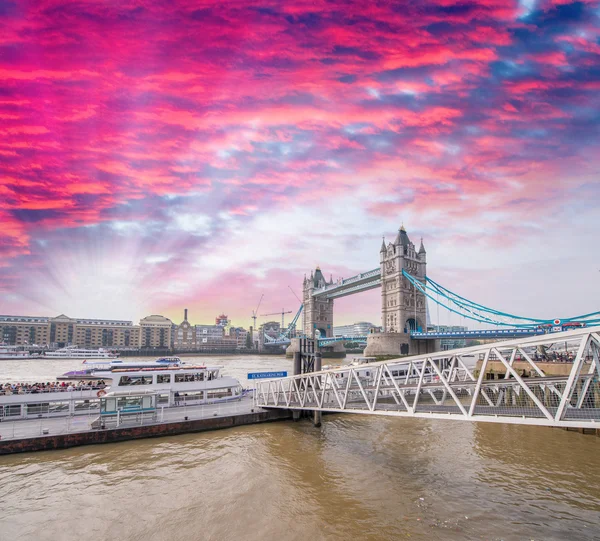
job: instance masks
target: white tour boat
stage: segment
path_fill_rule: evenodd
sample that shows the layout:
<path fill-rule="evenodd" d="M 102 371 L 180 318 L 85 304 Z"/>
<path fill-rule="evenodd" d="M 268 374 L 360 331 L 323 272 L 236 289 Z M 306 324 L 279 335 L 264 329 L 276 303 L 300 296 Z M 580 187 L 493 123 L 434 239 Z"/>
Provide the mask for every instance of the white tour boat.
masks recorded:
<path fill-rule="evenodd" d="M 126 361 L 119 359 L 115 359 L 108 361 L 94 361 L 90 362 L 86 360 L 83 361 L 84 368 L 80 370 L 69 371 L 58 377 L 58 381 L 79 380 L 83 379 L 90 380 L 104 379 L 95 372 L 108 371 L 118 368 L 146 368 L 170 366 L 181 366 L 184 364 L 179 357 L 163 357 L 153 361 Z"/>
<path fill-rule="evenodd" d="M 115 352 L 101 348 L 93 350 L 91 349 L 82 349 L 75 346 L 70 346 L 54 351 L 45 352 L 43 356 L 50 358 L 64 358 L 103 359 L 116 358 L 119 354 Z"/>
<path fill-rule="evenodd" d="M 0 360 L 11 360 L 28 359 L 40 357 L 40 353 L 35 353 L 33 354 L 26 350 L 25 350 L 18 346 L 0 346 Z"/>
<path fill-rule="evenodd" d="M 221 367 L 213 367 L 185 365 L 179 366 L 132 368 L 113 368 L 110 372 L 98 371 L 93 374 L 106 380 L 112 380 L 110 387 L 106 389 L 107 398 L 112 394 L 152 391 L 158 395 L 158 405 L 167 407 L 220 402 L 225 402 L 242 398 L 246 393 L 237 379 L 230 376 L 221 376 L 220 371 Z"/>
<path fill-rule="evenodd" d="M 155 404 L 159 407 L 170 407 L 206 404 L 239 400 L 247 393 L 236 378 L 220 375 L 220 367 L 192 366 L 159 366 L 155 364 L 144 368 L 136 367 L 120 368 L 112 367 L 107 370 L 93 370 L 93 379 L 87 374 L 82 376 L 80 382 L 57 382 L 35 385 L 0 385 L 0 421 L 5 420 L 99 413 L 100 407 L 100 399 L 107 400 L 114 396 L 117 400 L 107 405 L 118 411 L 120 407 L 120 396 L 153 395 Z"/>

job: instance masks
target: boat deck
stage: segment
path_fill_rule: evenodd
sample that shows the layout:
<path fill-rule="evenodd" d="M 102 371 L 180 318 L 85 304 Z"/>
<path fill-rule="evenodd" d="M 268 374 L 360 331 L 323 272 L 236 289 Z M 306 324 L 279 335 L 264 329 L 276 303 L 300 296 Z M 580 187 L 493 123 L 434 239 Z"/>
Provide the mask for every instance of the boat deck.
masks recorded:
<path fill-rule="evenodd" d="M 6 420 L 0 423 L 0 437 L 2 441 L 8 440 L 57 435 L 72 433 L 93 431 L 92 424 L 99 416 L 97 411 L 89 414 L 60 417 L 33 418 L 13 421 Z M 157 409 L 156 421 L 149 422 L 148 418 L 142 419 L 140 415 L 123 416 L 120 424 L 122 428 L 151 424 L 184 421 L 186 417 L 191 420 L 240 415 L 251 413 L 253 408 L 255 412 L 266 411 L 261 408 L 254 407 L 252 397 L 245 397 L 238 401 L 190 406 L 179 406 L 161 409 Z"/>

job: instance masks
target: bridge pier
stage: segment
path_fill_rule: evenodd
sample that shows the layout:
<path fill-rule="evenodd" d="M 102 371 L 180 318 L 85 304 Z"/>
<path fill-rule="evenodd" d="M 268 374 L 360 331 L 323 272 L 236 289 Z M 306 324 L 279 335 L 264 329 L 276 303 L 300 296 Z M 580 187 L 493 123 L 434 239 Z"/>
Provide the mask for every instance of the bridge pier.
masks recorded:
<path fill-rule="evenodd" d="M 313 372 L 320 372 L 322 368 L 322 355 L 318 348 L 316 340 L 306 339 L 298 339 L 297 344 L 298 350 L 293 352 L 293 372 L 294 376 L 305 374 L 309 374 Z M 292 410 L 292 417 L 294 421 L 298 421 L 302 417 L 311 417 L 314 427 L 320 427 L 322 420 L 322 413 L 319 411 L 313 411 L 307 410 L 303 411 L 297 410 Z"/>
<path fill-rule="evenodd" d="M 389 356 L 416 355 L 428 353 L 433 353 L 441 349 L 440 340 L 416 340 L 412 338 L 409 333 L 403 332 L 384 332 L 380 333 L 373 333 L 367 336 L 367 345 L 364 351 L 364 356 Z"/>
<path fill-rule="evenodd" d="M 293 375 L 300 375 L 302 372 L 302 357 L 301 353 L 299 349 L 293 353 Z M 302 413 L 300 410 L 292 410 L 292 417 L 293 421 L 299 421 Z"/>
<path fill-rule="evenodd" d="M 297 351 L 293 353 L 293 367 L 294 365 L 293 374 L 295 375 L 299 375 L 301 374 L 302 362 L 302 357 L 300 351 Z"/>
<path fill-rule="evenodd" d="M 322 358 L 342 358 L 346 357 L 346 351 L 342 342 L 335 342 L 326 346 L 320 348 Z M 289 345 L 286 350 L 286 357 L 294 357 L 295 353 L 300 352 L 301 348 L 301 338 L 292 338 Z"/>
<path fill-rule="evenodd" d="M 420 340 L 411 338 L 409 345 L 409 351 L 411 355 L 417 355 L 437 352 L 441 350 L 441 340 Z"/>
<path fill-rule="evenodd" d="M 314 368 L 314 372 L 321 372 L 322 362 L 321 352 L 315 353 Z M 320 428 L 322 420 L 322 412 L 314 409 L 313 414 L 313 425 Z"/>

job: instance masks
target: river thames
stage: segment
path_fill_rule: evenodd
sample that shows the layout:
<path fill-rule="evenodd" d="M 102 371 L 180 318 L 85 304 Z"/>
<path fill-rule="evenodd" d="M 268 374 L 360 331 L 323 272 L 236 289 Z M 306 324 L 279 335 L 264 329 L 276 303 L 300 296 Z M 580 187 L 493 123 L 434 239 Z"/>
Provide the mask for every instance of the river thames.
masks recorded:
<path fill-rule="evenodd" d="M 273 423 L 205 433 L 0 457 L 0 540 L 50 540 L 113 539 L 120 541 L 149 540 L 335 540 L 340 539 L 393 540 L 397 539 L 572 540 L 600 540 L 600 437 L 541 427 L 392 418 L 354 415 L 327 415 L 320 429 L 306 421 Z M 58 374 L 81 366 L 81 360 L 0 361 L 0 381 L 52 381 Z M 223 374 L 236 376 L 247 386 L 246 373 L 264 370 L 292 370 L 292 362 L 279 356 L 198 357 L 195 362 L 223 366 Z"/>

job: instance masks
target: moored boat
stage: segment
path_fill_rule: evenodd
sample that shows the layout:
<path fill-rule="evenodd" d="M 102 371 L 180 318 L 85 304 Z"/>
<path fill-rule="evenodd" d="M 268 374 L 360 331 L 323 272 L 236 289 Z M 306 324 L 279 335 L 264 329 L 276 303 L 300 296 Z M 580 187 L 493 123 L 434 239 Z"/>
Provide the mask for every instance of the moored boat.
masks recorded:
<path fill-rule="evenodd" d="M 29 351 L 18 346 L 6 346 L 2 345 L 0 348 L 0 360 L 10 360 L 29 359 L 41 357 L 39 353 L 30 353 Z"/>
<path fill-rule="evenodd" d="M 101 398 L 123 394 L 133 395 L 140 394 L 153 394 L 158 407 L 170 407 L 206 404 L 239 400 L 247 393 L 236 378 L 220 375 L 220 367 L 194 366 L 159 366 L 155 364 L 147 367 L 111 367 L 107 370 L 94 370 L 90 373 L 82 374 L 80 381 L 76 383 L 66 381 L 32 385 L 18 384 L 0 386 L 0 420 L 60 416 L 98 412 Z"/>
<path fill-rule="evenodd" d="M 45 352 L 43 356 L 51 358 L 61 358 L 70 359 L 74 358 L 93 359 L 109 359 L 118 357 L 119 353 L 102 348 L 96 349 L 88 349 L 78 348 L 75 346 L 70 346 L 54 351 Z"/>
<path fill-rule="evenodd" d="M 116 359 L 109 361 L 83 361 L 84 367 L 80 370 L 69 371 L 58 377 L 58 381 L 78 380 L 81 379 L 98 380 L 103 378 L 95 374 L 97 371 L 110 371 L 117 368 L 146 368 L 170 366 L 180 366 L 184 364 L 179 357 L 163 357 L 153 361 L 124 361 L 120 359 Z"/>
<path fill-rule="evenodd" d="M 155 392 L 158 396 L 158 405 L 169 407 L 173 406 L 221 402 L 239 399 L 246 394 L 238 380 L 230 376 L 224 376 L 220 374 L 221 367 L 215 367 L 185 365 L 179 366 L 132 368 L 114 368 L 109 372 L 99 371 L 94 374 L 104 379 L 111 379 L 112 383 L 106 392 L 134 391 L 138 390 L 143 391 L 147 390 Z"/>

